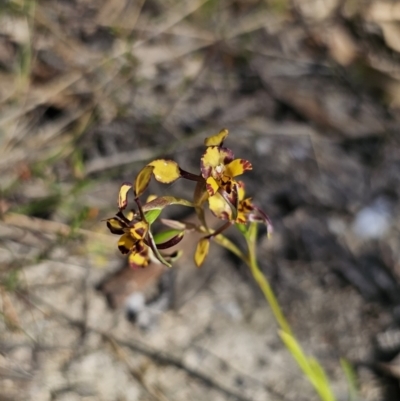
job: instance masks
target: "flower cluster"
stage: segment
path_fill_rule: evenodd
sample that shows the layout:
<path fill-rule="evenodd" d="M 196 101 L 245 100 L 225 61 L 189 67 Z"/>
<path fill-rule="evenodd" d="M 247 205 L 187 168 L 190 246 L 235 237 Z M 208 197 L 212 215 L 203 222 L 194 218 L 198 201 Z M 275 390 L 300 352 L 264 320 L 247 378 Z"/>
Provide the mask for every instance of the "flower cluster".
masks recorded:
<path fill-rule="evenodd" d="M 202 234 L 195 251 L 194 259 L 197 266 L 201 266 L 208 254 L 212 240 L 232 252 L 246 264 L 270 305 L 274 316 L 281 329 L 280 334 L 282 340 L 308 377 L 323 400 L 334 400 L 334 396 L 322 368 L 315 359 L 307 356 L 293 336 L 291 329 L 279 306 L 277 299 L 258 265 L 256 256 L 257 232 L 257 223 L 264 223 L 267 227 L 267 233 L 272 234 L 272 225 L 267 215 L 253 203 L 251 198 L 246 197 L 244 183 L 237 178 L 253 168 L 248 160 L 234 158 L 232 150 L 222 145 L 229 134 L 225 128 L 217 134 L 205 139 L 206 149 L 201 157 L 199 173 L 195 174 L 185 171 L 174 160 L 160 159 L 152 161 L 140 171 L 133 183 L 123 183 L 120 189 L 118 201 L 118 211 L 114 217 L 107 219 L 107 225 L 112 234 L 119 235 L 118 247 L 121 252 L 129 255 L 129 262 L 132 268 L 145 267 L 152 261 L 171 267 L 171 263 L 180 255 L 175 252 L 166 256 L 162 251 L 172 247 L 180 242 L 186 232 L 195 230 Z M 144 205 L 140 199 L 153 177 L 159 182 L 168 184 L 180 179 L 187 179 L 197 182 L 192 201 L 169 196 L 149 197 Z M 193 208 L 198 217 L 199 223 L 189 223 L 159 218 L 170 229 L 154 234 L 153 225 L 165 207 L 175 204 Z M 221 234 L 232 225 L 242 234 L 247 246 L 246 251 Z M 208 227 L 204 217 L 204 207 L 207 203 L 212 213 L 223 222 L 220 226 L 214 229 Z M 128 195 L 133 192 L 136 209 L 124 214 L 128 204 Z"/>
<path fill-rule="evenodd" d="M 151 259 L 156 260 L 168 266 L 177 255 L 166 256 L 160 253 L 159 249 L 167 249 L 177 244 L 183 237 L 184 233 L 189 227 L 186 223 L 161 220 L 174 228 L 158 235 L 152 235 L 151 225 L 158 217 L 165 206 L 176 204 L 193 207 L 196 211 L 200 221 L 198 227 L 190 224 L 190 228 L 207 234 L 199 241 L 195 255 L 195 261 L 198 266 L 202 264 L 208 253 L 210 240 L 218 236 L 231 225 L 245 225 L 251 222 L 261 222 L 266 224 L 269 234 L 272 230 L 272 226 L 267 215 L 252 203 L 252 199 L 245 197 L 244 183 L 236 178 L 252 168 L 251 162 L 244 159 L 235 159 L 232 150 L 222 145 L 228 134 L 228 130 L 224 129 L 217 134 L 206 139 L 205 143 L 206 149 L 200 160 L 200 173 L 196 175 L 183 170 L 174 160 L 160 159 L 154 160 L 141 170 L 133 184 L 125 183 L 121 186 L 118 203 L 119 210 L 116 216 L 107 220 L 107 226 L 113 234 L 121 235 L 117 246 L 121 252 L 129 255 L 130 265 L 146 267 Z M 142 206 L 139 198 L 147 187 L 152 176 L 161 183 L 169 184 L 181 178 L 198 182 L 191 202 L 180 198 L 170 197 L 159 197 L 152 198 Z M 204 217 L 204 202 L 208 202 L 209 209 L 218 218 L 226 222 L 217 230 L 211 230 L 207 227 Z M 128 192 L 133 189 L 138 212 L 132 211 L 125 217 L 123 211 L 127 206 Z"/>
<path fill-rule="evenodd" d="M 168 255 L 163 254 L 160 250 L 171 248 L 182 240 L 184 233 L 184 229 L 170 229 L 153 236 L 151 226 L 158 217 L 165 206 L 173 204 L 180 204 L 184 206 L 192 206 L 192 203 L 180 198 L 170 197 L 150 197 L 145 205 L 141 205 L 140 197 L 147 187 L 156 167 L 148 165 L 140 171 L 133 185 L 129 183 L 125 183 L 121 186 L 118 199 L 118 211 L 115 216 L 106 220 L 108 229 L 114 234 L 121 235 L 117 245 L 121 253 L 129 255 L 129 263 L 132 268 L 146 267 L 152 259 L 170 267 L 172 261 L 179 257 L 179 253 L 175 252 Z M 128 204 L 128 195 L 132 189 L 134 193 L 134 198 L 138 211 L 132 210 L 126 215 L 123 213 Z"/>

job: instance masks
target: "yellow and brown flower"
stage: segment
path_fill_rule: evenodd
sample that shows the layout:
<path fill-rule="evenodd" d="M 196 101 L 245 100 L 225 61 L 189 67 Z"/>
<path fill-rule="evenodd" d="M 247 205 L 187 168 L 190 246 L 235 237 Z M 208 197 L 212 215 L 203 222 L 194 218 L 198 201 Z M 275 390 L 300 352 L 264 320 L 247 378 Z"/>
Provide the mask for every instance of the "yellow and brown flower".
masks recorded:
<path fill-rule="evenodd" d="M 234 217 L 232 205 L 228 196 L 224 196 L 219 192 L 208 198 L 208 200 L 210 209 L 219 219 L 231 221 L 235 223 L 244 224 L 251 222 L 258 222 L 267 224 L 268 234 L 272 233 L 272 225 L 270 219 L 263 211 L 253 204 L 251 197 L 245 198 L 245 189 L 243 181 L 233 182 L 235 189 L 231 189 L 231 194 L 235 193 L 237 197 L 237 213 Z M 226 194 L 226 186 L 223 186 L 224 191 Z M 233 198 L 232 194 L 229 198 Z"/>
<path fill-rule="evenodd" d="M 235 159 L 232 150 L 218 146 L 209 146 L 201 159 L 201 172 L 203 177 L 206 181 L 206 189 L 210 196 L 212 196 L 217 192 L 219 188 L 224 187 L 228 182 L 233 180 L 233 178 L 242 174 L 246 171 L 252 170 L 252 166 L 250 162 L 244 159 Z"/>
<path fill-rule="evenodd" d="M 222 146 L 224 139 L 229 135 L 226 129 L 213 136 L 206 139 L 205 144 L 207 148 L 201 159 L 201 176 L 205 179 L 206 183 L 205 187 L 208 194 L 208 199 L 210 210 L 218 217 L 225 220 L 231 220 L 235 221 L 237 219 L 238 205 L 238 184 L 234 178 L 249 170 L 253 170 L 250 162 L 244 159 L 235 159 L 232 150 Z"/>
<path fill-rule="evenodd" d="M 118 242 L 118 248 L 122 254 L 129 254 L 129 261 L 132 266 L 146 267 L 150 262 L 149 248 L 145 242 L 145 239 L 149 229 L 147 222 L 140 220 L 134 220 L 135 215 L 133 213 L 131 218 L 126 217 L 122 212 L 118 212 L 116 216 L 107 220 L 107 226 L 113 234 L 121 235 L 121 236 Z"/>

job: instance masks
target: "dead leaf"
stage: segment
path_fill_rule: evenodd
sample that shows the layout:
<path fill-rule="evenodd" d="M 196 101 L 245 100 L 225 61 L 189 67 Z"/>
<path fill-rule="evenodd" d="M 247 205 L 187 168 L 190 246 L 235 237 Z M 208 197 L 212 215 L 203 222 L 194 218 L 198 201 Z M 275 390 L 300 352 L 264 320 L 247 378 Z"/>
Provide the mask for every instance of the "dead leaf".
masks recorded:
<path fill-rule="evenodd" d="M 387 46 L 398 52 L 400 52 L 400 22 L 386 22 L 380 24 L 383 34 Z"/>
<path fill-rule="evenodd" d="M 341 26 L 336 25 L 328 32 L 329 43 L 328 45 L 331 56 L 340 64 L 344 66 L 350 65 L 354 61 L 357 56 L 358 51 L 357 46 L 353 39 L 347 31 Z"/>
<path fill-rule="evenodd" d="M 387 22 L 398 20 L 400 20 L 400 3 L 396 2 L 375 1 L 371 6 L 365 13 L 365 19 L 376 22 L 389 21 Z"/>

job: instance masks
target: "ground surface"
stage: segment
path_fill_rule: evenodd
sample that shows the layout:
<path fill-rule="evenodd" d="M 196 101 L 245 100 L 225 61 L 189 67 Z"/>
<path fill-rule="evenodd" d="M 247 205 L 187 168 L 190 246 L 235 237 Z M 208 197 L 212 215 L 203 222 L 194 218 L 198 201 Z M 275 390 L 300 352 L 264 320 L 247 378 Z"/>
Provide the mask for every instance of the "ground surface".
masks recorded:
<path fill-rule="evenodd" d="M 272 239 L 260 238 L 259 255 L 263 270 L 270 279 L 286 315 L 304 348 L 325 366 L 338 400 L 347 400 L 347 386 L 339 361 L 342 356 L 356 364 L 361 400 L 398 400 L 400 295 L 399 213 L 400 163 L 400 58 L 399 37 L 400 7 L 397 2 L 350 0 L 237 1 L 71 0 L 26 2 L 15 0 L 0 4 L 0 210 L 2 218 L 0 225 L 0 400 L 275 400 L 314 400 L 314 393 L 279 340 L 273 316 L 245 267 L 214 245 L 204 268 L 196 270 L 191 259 L 194 239 L 184 238 L 185 255 L 169 273 L 154 265 L 145 271 L 128 270 L 102 220 L 114 214 L 120 182 L 131 181 L 145 162 L 161 155 L 173 158 L 188 171 L 198 172 L 203 138 L 226 126 L 230 131 L 228 143 L 236 155 L 251 160 L 255 169 L 246 176 L 247 191 L 271 216 L 276 231 Z M 192 187 L 180 180 L 169 186 L 151 185 L 152 192 L 190 197 Z M 172 208 L 170 217 L 182 212 Z"/>

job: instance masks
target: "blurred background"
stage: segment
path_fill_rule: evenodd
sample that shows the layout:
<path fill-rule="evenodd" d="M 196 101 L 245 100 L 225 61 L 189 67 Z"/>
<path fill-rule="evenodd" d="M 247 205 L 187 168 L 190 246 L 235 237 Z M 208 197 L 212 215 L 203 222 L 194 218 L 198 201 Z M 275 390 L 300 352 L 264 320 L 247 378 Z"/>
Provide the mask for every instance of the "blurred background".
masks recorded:
<path fill-rule="evenodd" d="M 132 180 L 146 162 L 159 156 L 174 158 L 184 169 L 197 173 L 204 138 L 226 127 L 231 131 L 226 143 L 238 156 L 252 161 L 254 169 L 245 176 L 247 191 L 274 221 L 275 235 L 267 241 L 264 233 L 259 242 L 259 259 L 300 342 L 326 369 L 338 400 L 348 400 L 346 380 L 338 359 L 345 358 L 353 364 L 357 374 L 360 400 L 399 400 L 400 352 L 400 219 L 400 5 L 399 1 L 367 0 L 1 0 L 0 13 L 0 400 L 71 401 L 288 400 L 307 401 L 316 399 L 312 389 L 279 340 L 271 312 L 245 266 L 214 245 L 203 268 L 195 269 L 191 253 L 196 241 L 185 238 L 185 254 L 171 271 L 152 265 L 147 270 L 131 271 L 116 247 L 117 238 L 108 233 L 103 220 L 114 215 L 119 184 Z M 180 181 L 166 187 L 152 183 L 151 192 L 190 198 L 192 187 Z M 166 216 L 183 217 L 182 210 L 171 208 Z"/>

